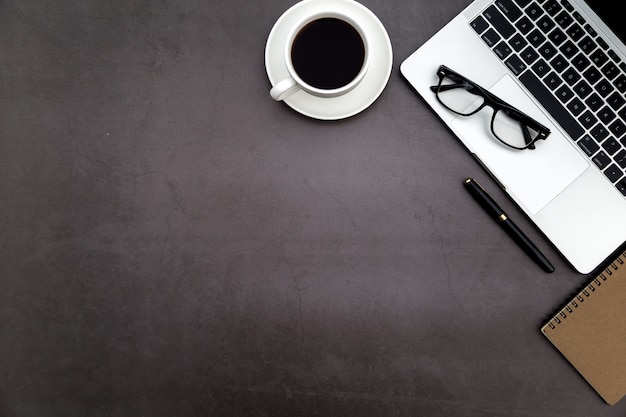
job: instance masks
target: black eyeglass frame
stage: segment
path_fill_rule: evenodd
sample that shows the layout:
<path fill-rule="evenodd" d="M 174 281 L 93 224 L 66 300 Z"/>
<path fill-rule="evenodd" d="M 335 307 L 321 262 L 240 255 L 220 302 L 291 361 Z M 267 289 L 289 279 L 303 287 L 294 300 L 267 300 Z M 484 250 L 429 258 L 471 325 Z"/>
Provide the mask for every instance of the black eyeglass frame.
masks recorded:
<path fill-rule="evenodd" d="M 508 147 L 518 150 L 535 149 L 535 143 L 539 140 L 545 140 L 552 131 L 537 121 L 464 76 L 443 65 L 438 68 L 437 74 L 439 81 L 438 85 L 429 87 L 435 93 L 437 100 L 446 108 L 456 114 L 469 117 L 477 113 L 487 106 L 493 108 L 493 113 L 490 126 L 492 133 L 497 140 Z M 443 102 L 439 96 L 439 92 L 457 88 L 463 88 L 471 93 L 483 98 L 484 100 L 480 106 L 469 113 L 461 113 L 451 108 Z M 515 120 L 519 121 L 524 128 L 523 132 L 526 145 L 523 147 L 519 147 L 512 145 L 503 139 L 499 137 L 494 128 L 494 122 L 498 111 L 503 111 L 510 117 Z M 441 82 L 447 77 L 457 84 L 445 85 Z M 537 131 L 537 136 L 533 139 L 528 131 L 527 127 Z"/>

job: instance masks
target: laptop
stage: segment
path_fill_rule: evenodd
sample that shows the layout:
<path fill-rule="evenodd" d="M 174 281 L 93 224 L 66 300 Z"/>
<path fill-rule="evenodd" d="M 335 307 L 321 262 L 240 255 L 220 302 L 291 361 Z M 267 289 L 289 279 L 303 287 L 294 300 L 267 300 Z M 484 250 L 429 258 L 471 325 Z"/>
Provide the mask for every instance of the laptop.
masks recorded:
<path fill-rule="evenodd" d="M 483 166 L 572 266 L 581 273 L 593 272 L 626 243 L 626 26 L 617 4 L 602 0 L 475 0 L 436 34 L 422 45 L 401 64 L 401 74 L 458 138 L 469 152 Z M 549 136 L 525 150 L 511 149 L 495 139 L 490 126 L 493 110 L 486 107 L 470 117 L 458 115 L 442 105 L 432 87 L 439 83 L 438 70 L 443 65 L 469 79 L 551 130 Z"/>

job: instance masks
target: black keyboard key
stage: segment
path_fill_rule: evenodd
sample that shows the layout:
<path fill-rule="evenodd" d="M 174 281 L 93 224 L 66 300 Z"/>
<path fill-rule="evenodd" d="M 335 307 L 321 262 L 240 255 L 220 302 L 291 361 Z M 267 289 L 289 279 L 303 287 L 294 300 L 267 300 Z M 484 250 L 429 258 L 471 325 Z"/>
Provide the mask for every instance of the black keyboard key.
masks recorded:
<path fill-rule="evenodd" d="M 619 68 L 612 62 L 608 62 L 602 69 L 602 73 L 607 77 L 607 79 L 611 80 L 617 76 L 620 72 Z"/>
<path fill-rule="evenodd" d="M 609 133 L 607 129 L 601 124 L 597 124 L 590 132 L 591 136 L 596 142 L 600 143 L 606 139 L 609 135 Z"/>
<path fill-rule="evenodd" d="M 553 58 L 558 52 L 556 48 L 549 42 L 545 42 L 540 48 L 538 48 L 539 53 L 547 60 L 549 60 Z"/>
<path fill-rule="evenodd" d="M 535 3 L 533 3 L 527 8 L 526 9 L 526 13 L 531 19 L 536 21 L 536 20 L 540 18 L 544 13 L 540 6 Z"/>
<path fill-rule="evenodd" d="M 612 94 L 607 98 L 607 103 L 615 110 L 617 110 L 621 108 L 626 102 L 626 101 L 622 96 L 622 95 L 617 92 L 616 92 Z"/>
<path fill-rule="evenodd" d="M 574 42 L 577 42 L 584 36 L 585 32 L 580 25 L 579 25 L 575 23 L 570 27 L 566 31 L 568 35 L 572 38 Z"/>
<path fill-rule="evenodd" d="M 597 122 L 597 118 L 589 111 L 585 111 L 578 119 L 581 124 L 585 129 L 589 129 L 594 126 Z"/>
<path fill-rule="evenodd" d="M 590 26 L 592 25 L 587 24 L 585 25 L 584 26 L 585 30 L 590 34 L 592 38 L 596 38 L 598 35 L 596 31 Z"/>
<path fill-rule="evenodd" d="M 577 54 L 572 60 L 572 64 L 577 70 L 581 72 L 585 69 L 591 64 L 590 60 L 585 57 L 582 53 Z"/>
<path fill-rule="evenodd" d="M 573 21 L 572 17 L 566 12 L 564 11 L 562 12 L 556 16 L 555 20 L 560 27 L 564 29 L 566 29 Z"/>
<path fill-rule="evenodd" d="M 599 46 L 605 51 L 609 49 L 609 46 L 603 38 L 597 38 L 596 41 L 597 41 Z"/>
<path fill-rule="evenodd" d="M 590 109 L 595 112 L 601 108 L 604 102 L 603 102 L 602 98 L 597 95 L 596 93 L 592 93 L 585 101 L 585 102 Z"/>
<path fill-rule="evenodd" d="M 544 79 L 544 81 L 548 88 L 549 88 L 554 91 L 557 88 L 563 83 L 562 79 L 554 72 L 550 72 Z"/>
<path fill-rule="evenodd" d="M 568 62 L 562 55 L 558 54 L 549 62 L 552 66 L 558 73 L 562 73 L 565 69 L 569 67 Z"/>
<path fill-rule="evenodd" d="M 561 0 L 561 3 L 566 10 L 570 12 L 570 13 L 574 11 L 574 9 L 570 2 L 567 0 Z"/>
<path fill-rule="evenodd" d="M 556 29 L 549 33 L 548 38 L 557 46 L 561 45 L 567 38 L 567 37 L 563 31 L 562 31 L 558 28 L 556 28 Z"/>
<path fill-rule="evenodd" d="M 574 98 L 574 93 L 572 91 L 568 86 L 564 85 L 563 85 L 557 89 L 556 94 L 556 95 L 562 103 L 567 103 L 573 96 Z"/>
<path fill-rule="evenodd" d="M 621 149 L 623 150 L 620 151 L 613 157 L 615 161 L 621 168 L 626 169 L 626 150 Z"/>
<path fill-rule="evenodd" d="M 615 183 L 622 178 L 624 174 L 622 170 L 615 164 L 611 164 L 604 172 L 604 173 L 609 180 L 613 183 Z"/>
<path fill-rule="evenodd" d="M 496 0 L 495 3 L 496 5 L 508 19 L 512 22 L 514 22 L 522 16 L 522 12 L 518 6 L 514 4 L 511 0 Z"/>
<path fill-rule="evenodd" d="M 617 63 L 620 63 L 621 61 L 620 57 L 614 52 L 616 51 L 610 50 L 606 52 L 612 60 Z"/>
<path fill-rule="evenodd" d="M 609 81 L 605 79 L 602 79 L 595 87 L 596 91 L 603 97 L 607 97 L 609 95 L 614 92 L 614 89 Z"/>
<path fill-rule="evenodd" d="M 604 170 L 611 162 L 611 158 L 603 151 L 599 151 L 592 159 L 592 160 L 596 165 L 596 166 L 602 170 Z"/>
<path fill-rule="evenodd" d="M 521 57 L 527 65 L 531 65 L 533 63 L 539 58 L 539 54 L 535 51 L 535 49 L 529 46 L 521 53 Z"/>
<path fill-rule="evenodd" d="M 541 78 L 545 77 L 550 71 L 550 66 L 543 59 L 539 59 L 532 67 L 536 74 Z"/>
<path fill-rule="evenodd" d="M 592 87 L 584 80 L 579 81 L 574 87 L 575 92 L 581 99 L 585 99 L 588 95 L 592 93 Z"/>
<path fill-rule="evenodd" d="M 586 21 L 579 12 L 575 11 L 572 14 L 572 15 L 576 21 L 582 25 L 586 23 Z"/>
<path fill-rule="evenodd" d="M 501 38 L 496 31 L 492 28 L 491 28 L 485 32 L 481 37 L 486 44 L 490 47 L 494 47 L 501 39 Z"/>
<path fill-rule="evenodd" d="M 529 32 L 534 28 L 534 25 L 528 17 L 524 16 L 516 22 L 515 25 L 519 31 L 521 33 L 525 35 Z"/>
<path fill-rule="evenodd" d="M 483 33 L 489 26 L 488 22 L 481 16 L 477 16 L 470 24 L 470 25 L 474 30 L 479 35 Z"/>
<path fill-rule="evenodd" d="M 602 147 L 609 155 L 613 155 L 614 154 L 621 149 L 621 145 L 617 141 L 615 138 L 609 137 L 606 141 L 602 143 Z"/>
<path fill-rule="evenodd" d="M 568 68 L 562 75 L 563 78 L 568 85 L 573 86 L 576 82 L 580 80 L 581 76 L 572 68 Z"/>
<path fill-rule="evenodd" d="M 616 118 L 616 114 L 607 106 L 605 106 L 597 112 L 597 115 L 601 122 L 607 125 L 611 122 Z"/>
<path fill-rule="evenodd" d="M 618 91 L 622 93 L 626 93 L 626 75 L 622 75 L 617 78 L 617 79 L 613 81 L 614 86 L 618 89 Z"/>
<path fill-rule="evenodd" d="M 587 36 L 581 40 L 578 44 L 580 49 L 587 54 L 590 54 L 597 46 L 595 42 L 588 36 Z"/>
<path fill-rule="evenodd" d="M 525 48 L 526 47 L 528 43 L 524 37 L 522 35 L 518 33 L 513 36 L 509 41 L 510 46 L 517 52 L 519 52 Z"/>
<path fill-rule="evenodd" d="M 496 7 L 492 5 L 483 12 L 483 16 L 488 20 L 499 33 L 503 37 L 507 39 L 515 33 L 515 29 L 513 26 Z"/>
<path fill-rule="evenodd" d="M 502 60 L 506 59 L 512 52 L 512 50 L 509 46 L 505 41 L 502 41 L 493 49 L 494 53 Z"/>
<path fill-rule="evenodd" d="M 577 143 L 581 149 L 585 152 L 586 155 L 590 157 L 592 156 L 600 149 L 598 144 L 588 135 L 584 135 Z"/>
<path fill-rule="evenodd" d="M 515 76 L 519 76 L 527 67 L 527 65 L 518 57 L 516 55 L 512 55 L 510 58 L 505 61 L 506 66 L 510 69 Z"/>
<path fill-rule="evenodd" d="M 607 55 L 600 49 L 596 49 L 591 55 L 591 60 L 597 65 L 595 66 L 601 67 L 608 62 L 609 59 Z"/>
<path fill-rule="evenodd" d="M 549 0 L 545 3 L 544 3 L 543 7 L 550 16 L 554 16 L 562 10 L 562 6 L 555 0 Z"/>
<path fill-rule="evenodd" d="M 571 111 L 574 116 L 579 116 L 586 108 L 583 102 L 579 99 L 578 98 L 574 98 L 568 103 L 567 108 Z"/>
<path fill-rule="evenodd" d="M 592 85 L 596 83 L 601 77 L 601 74 L 599 70 L 594 67 L 591 67 L 583 73 L 584 78 Z"/>
<path fill-rule="evenodd" d="M 626 133 L 626 125 L 622 120 L 618 119 L 617 118 L 609 127 L 609 129 L 614 136 L 619 139 L 620 138 Z"/>
<path fill-rule="evenodd" d="M 578 48 L 577 47 L 572 41 L 568 40 L 559 48 L 562 54 L 569 59 L 570 59 L 578 52 Z"/>
<path fill-rule="evenodd" d="M 550 70 L 550 68 L 548 64 L 542 59 L 541 59 L 535 63 L 532 67 L 533 71 L 540 77 L 542 78 L 547 75 Z"/>
<path fill-rule="evenodd" d="M 542 83 L 532 72 L 526 71 L 519 78 L 520 80 L 533 95 L 548 111 L 568 134 L 575 140 L 579 138 L 585 132 L 580 125 L 570 114 L 567 110 Z"/>
<path fill-rule="evenodd" d="M 546 39 L 544 35 L 537 29 L 535 29 L 527 35 L 527 38 L 531 45 L 532 45 L 537 48 L 542 44 L 544 43 Z"/>
<path fill-rule="evenodd" d="M 543 16 L 543 17 L 539 19 L 536 23 L 538 27 L 542 32 L 546 34 L 550 32 L 556 25 L 556 23 L 548 16 Z"/>

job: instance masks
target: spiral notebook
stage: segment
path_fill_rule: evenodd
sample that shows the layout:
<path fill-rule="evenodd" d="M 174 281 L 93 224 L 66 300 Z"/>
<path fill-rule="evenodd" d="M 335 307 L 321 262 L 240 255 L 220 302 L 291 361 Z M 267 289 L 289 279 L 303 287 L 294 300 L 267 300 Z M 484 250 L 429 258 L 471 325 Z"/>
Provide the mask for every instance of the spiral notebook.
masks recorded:
<path fill-rule="evenodd" d="M 613 261 L 603 272 L 598 275 L 551 319 L 541 328 L 542 332 L 609 405 L 615 405 L 626 393 L 626 251 Z"/>

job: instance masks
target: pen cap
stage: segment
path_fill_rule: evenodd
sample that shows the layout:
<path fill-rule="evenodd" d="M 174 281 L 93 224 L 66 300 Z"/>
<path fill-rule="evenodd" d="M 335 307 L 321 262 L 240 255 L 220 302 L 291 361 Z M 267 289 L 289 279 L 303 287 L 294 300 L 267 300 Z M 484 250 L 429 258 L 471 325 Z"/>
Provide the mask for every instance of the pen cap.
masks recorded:
<path fill-rule="evenodd" d="M 478 182 L 468 177 L 464 184 L 468 191 L 481 206 L 488 214 L 488 215 L 497 220 L 503 220 L 507 218 L 500 219 L 504 212 L 499 206 L 486 192 Z"/>

